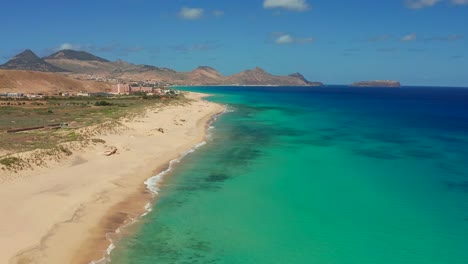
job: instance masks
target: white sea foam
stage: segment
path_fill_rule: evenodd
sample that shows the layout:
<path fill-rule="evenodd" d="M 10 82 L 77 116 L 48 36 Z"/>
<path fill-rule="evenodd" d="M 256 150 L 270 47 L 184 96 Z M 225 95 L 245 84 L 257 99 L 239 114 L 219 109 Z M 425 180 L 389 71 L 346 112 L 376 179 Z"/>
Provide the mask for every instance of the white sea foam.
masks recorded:
<path fill-rule="evenodd" d="M 203 141 L 186 151 L 181 153 L 179 157 L 170 161 L 167 169 L 156 175 L 147 179 L 144 183 L 153 195 L 156 196 L 159 192 L 160 188 L 159 188 L 164 176 L 170 172 L 175 164 L 180 162 L 183 158 L 189 154 L 195 152 L 199 148 L 207 144 L 207 141 Z M 88 264 L 103 264 L 111 262 L 110 254 L 116 247 L 114 242 L 111 237 L 112 234 L 119 234 L 123 228 L 125 228 L 135 223 L 141 218 L 145 216 L 152 211 L 153 203 L 152 205 L 150 202 L 145 205 L 145 212 L 140 217 L 136 219 L 132 219 L 129 223 L 121 227 L 117 228 L 114 233 L 110 233 L 106 234 L 107 241 L 110 241 L 110 245 L 106 250 L 106 252 L 102 259 L 96 261 L 92 261 Z M 206 138 L 211 140 L 211 133 L 208 131 L 214 128 L 213 123 L 222 115 L 229 112 L 233 112 L 235 110 L 228 110 L 228 108 L 225 104 L 224 111 L 212 117 L 208 124 L 208 127 L 206 133 Z"/>

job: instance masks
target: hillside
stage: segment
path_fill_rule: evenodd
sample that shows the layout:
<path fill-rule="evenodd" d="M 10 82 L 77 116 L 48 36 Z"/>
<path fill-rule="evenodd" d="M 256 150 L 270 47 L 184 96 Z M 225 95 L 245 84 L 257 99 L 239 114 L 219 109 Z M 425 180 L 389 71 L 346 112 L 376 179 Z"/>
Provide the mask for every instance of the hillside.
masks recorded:
<path fill-rule="evenodd" d="M 71 60 L 90 61 L 109 62 L 109 61 L 100 57 L 94 55 L 90 53 L 82 51 L 78 51 L 72 50 L 66 49 L 68 50 L 61 50 L 48 56 L 43 58 L 44 60 L 65 59 Z"/>
<path fill-rule="evenodd" d="M 76 80 L 57 73 L 49 73 L 33 71 L 5 70 L 0 70 L 0 93 L 12 92 L 27 93 L 47 93 L 70 92 L 78 92 L 80 91 L 95 92 L 105 91 L 110 88 L 110 84 L 100 82 Z"/>
<path fill-rule="evenodd" d="M 47 62 L 40 58 L 30 50 L 26 50 L 21 53 L 17 55 L 3 65 L 0 65 L 0 69 L 15 70 L 26 70 L 46 72 L 65 72 L 66 70 L 55 66 Z"/>
<path fill-rule="evenodd" d="M 191 72 L 185 73 L 187 76 L 187 80 L 192 84 L 196 84 L 213 85 L 222 84 L 224 81 L 225 77 L 215 69 L 208 66 L 199 66 Z"/>

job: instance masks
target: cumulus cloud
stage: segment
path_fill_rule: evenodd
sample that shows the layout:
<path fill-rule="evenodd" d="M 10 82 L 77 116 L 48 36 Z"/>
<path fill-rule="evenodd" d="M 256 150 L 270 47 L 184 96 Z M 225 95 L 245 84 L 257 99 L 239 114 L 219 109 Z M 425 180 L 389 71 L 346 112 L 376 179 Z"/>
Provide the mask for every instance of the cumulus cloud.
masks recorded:
<path fill-rule="evenodd" d="M 449 2 L 455 5 L 468 5 L 468 0 L 405 0 L 405 4 L 408 8 L 415 9 L 419 9 L 433 6 L 440 2 L 444 1 Z"/>
<path fill-rule="evenodd" d="M 451 2 L 454 4 L 459 5 L 468 5 L 468 0 L 452 0 Z"/>
<path fill-rule="evenodd" d="M 417 35 L 414 33 L 411 34 L 403 36 L 400 40 L 404 42 L 406 42 L 413 41 L 417 39 Z"/>
<path fill-rule="evenodd" d="M 279 36 L 275 41 L 275 43 L 280 44 L 285 44 L 292 43 L 294 41 L 292 37 L 290 35 L 286 34 L 286 35 Z"/>
<path fill-rule="evenodd" d="M 78 50 L 82 49 L 81 46 L 81 45 L 74 44 L 68 43 L 65 43 L 61 44 L 58 48 L 57 46 L 56 50 Z"/>
<path fill-rule="evenodd" d="M 408 8 L 415 9 L 419 9 L 433 6 L 443 0 L 405 0 L 405 4 Z"/>
<path fill-rule="evenodd" d="M 263 7 L 267 9 L 278 8 L 282 8 L 294 11 L 304 11 L 308 10 L 311 6 L 305 1 L 307 0 L 264 0 L 263 5 Z"/>
<path fill-rule="evenodd" d="M 296 38 L 290 35 L 291 34 L 278 33 L 274 33 L 274 35 L 276 35 L 275 43 L 281 45 L 294 43 L 299 44 L 307 44 L 313 42 L 314 39 L 310 37 L 306 38 Z"/>
<path fill-rule="evenodd" d="M 224 15 L 224 11 L 218 10 L 214 10 L 213 13 L 214 16 L 217 17 L 222 17 Z"/>
<path fill-rule="evenodd" d="M 91 52 L 111 52 L 116 50 L 119 48 L 117 44 L 112 44 L 101 46 L 92 45 L 86 44 L 88 45 L 69 43 L 63 43 L 58 46 L 53 48 L 51 48 L 47 49 L 51 52 L 55 52 L 60 50 L 64 50 L 68 49 L 73 50 Z"/>
<path fill-rule="evenodd" d="M 200 18 L 203 16 L 204 10 L 201 8 L 196 8 L 182 7 L 182 8 L 179 13 L 179 16 L 184 19 L 191 20 L 195 20 Z"/>

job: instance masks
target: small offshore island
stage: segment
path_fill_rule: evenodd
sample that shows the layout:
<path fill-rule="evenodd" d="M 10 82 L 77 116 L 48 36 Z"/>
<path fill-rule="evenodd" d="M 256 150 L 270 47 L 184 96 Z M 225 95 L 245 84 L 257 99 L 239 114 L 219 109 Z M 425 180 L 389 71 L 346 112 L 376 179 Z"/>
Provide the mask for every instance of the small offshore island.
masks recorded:
<path fill-rule="evenodd" d="M 401 87 L 401 83 L 399 81 L 387 80 L 375 80 L 373 81 L 361 81 L 352 83 L 350 86 L 355 87 Z"/>

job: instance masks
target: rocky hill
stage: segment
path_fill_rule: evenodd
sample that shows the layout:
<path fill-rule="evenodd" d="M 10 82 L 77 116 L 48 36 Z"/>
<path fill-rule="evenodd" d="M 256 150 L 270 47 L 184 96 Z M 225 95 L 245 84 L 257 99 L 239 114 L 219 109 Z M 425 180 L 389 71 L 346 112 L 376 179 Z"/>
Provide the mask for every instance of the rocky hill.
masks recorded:
<path fill-rule="evenodd" d="M 217 85 L 222 84 L 224 81 L 225 77 L 215 69 L 208 66 L 199 66 L 191 72 L 185 74 L 189 77 L 186 79 L 190 80 L 191 84 Z"/>
<path fill-rule="evenodd" d="M 47 62 L 40 58 L 30 50 L 25 50 L 19 54 L 14 57 L 3 65 L 0 65 L 0 69 L 15 70 L 28 70 L 32 71 L 51 72 L 66 72 L 66 70 L 55 66 Z"/>

